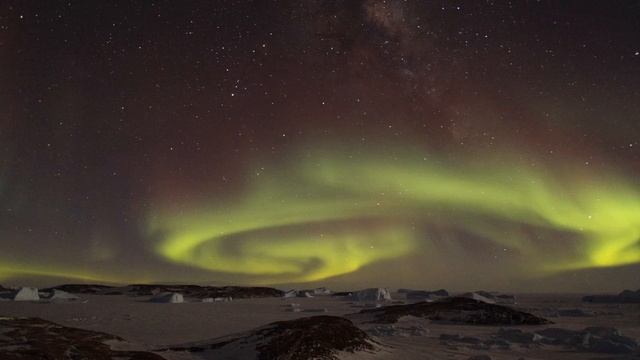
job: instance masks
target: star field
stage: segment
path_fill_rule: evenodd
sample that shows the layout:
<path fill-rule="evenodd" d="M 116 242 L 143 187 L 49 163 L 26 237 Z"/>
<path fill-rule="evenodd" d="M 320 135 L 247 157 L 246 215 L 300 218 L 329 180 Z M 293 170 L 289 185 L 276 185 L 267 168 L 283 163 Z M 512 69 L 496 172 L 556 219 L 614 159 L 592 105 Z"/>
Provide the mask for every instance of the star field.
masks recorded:
<path fill-rule="evenodd" d="M 636 285 L 640 251 L 640 44 L 640 6 L 637 1 L 428 1 L 355 0 L 265 1 L 223 1 L 103 3 L 68 1 L 7 1 L 0 7 L 0 280 L 49 282 L 59 279 L 122 282 L 162 281 L 278 284 L 308 282 L 356 285 L 484 287 L 506 289 L 615 289 Z"/>

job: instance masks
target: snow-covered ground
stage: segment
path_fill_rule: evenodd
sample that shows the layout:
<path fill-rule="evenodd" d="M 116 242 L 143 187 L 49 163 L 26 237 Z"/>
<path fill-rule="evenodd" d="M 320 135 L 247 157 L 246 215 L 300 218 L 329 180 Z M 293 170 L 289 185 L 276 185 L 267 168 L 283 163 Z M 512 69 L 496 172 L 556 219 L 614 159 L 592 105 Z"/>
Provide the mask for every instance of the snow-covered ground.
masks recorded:
<path fill-rule="evenodd" d="M 186 297 L 184 303 L 151 303 L 148 296 L 108 295 L 93 295 L 79 294 L 80 299 L 66 302 L 30 302 L 0 301 L 0 316 L 35 317 L 51 321 L 65 326 L 103 332 L 120 337 L 130 342 L 133 349 L 156 349 L 180 346 L 181 344 L 215 342 L 210 339 L 248 332 L 272 322 L 320 315 L 345 316 L 377 342 L 376 350 L 339 354 L 341 359 L 466 359 L 478 355 L 488 355 L 493 359 L 615 359 L 618 354 L 590 352 L 563 346 L 553 346 L 537 342 L 523 343 L 511 342 L 508 347 L 499 341 L 496 346 L 486 346 L 495 341 L 502 326 L 482 326 L 445 324 L 413 317 L 404 317 L 394 324 L 377 324 L 362 316 L 350 316 L 365 308 L 376 308 L 374 304 L 325 295 L 309 297 L 235 299 L 231 301 L 207 302 Z M 553 325 L 515 326 L 508 329 L 521 329 L 527 334 L 550 327 L 577 330 L 595 326 L 616 328 L 625 336 L 640 341 L 640 304 L 607 304 L 583 303 L 580 295 L 539 295 L 516 295 L 517 304 L 509 306 L 552 320 Z M 156 353 L 167 359 L 242 358 L 227 349 L 201 352 L 167 351 Z M 392 293 L 393 301 L 403 301 L 405 294 Z M 558 316 L 559 313 L 573 316 Z"/>

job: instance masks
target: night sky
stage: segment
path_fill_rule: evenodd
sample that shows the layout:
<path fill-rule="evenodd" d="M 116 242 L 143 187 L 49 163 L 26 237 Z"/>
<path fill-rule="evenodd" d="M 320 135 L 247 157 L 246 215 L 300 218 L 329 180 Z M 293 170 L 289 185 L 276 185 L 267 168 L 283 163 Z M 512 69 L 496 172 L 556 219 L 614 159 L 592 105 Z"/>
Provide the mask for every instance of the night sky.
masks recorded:
<path fill-rule="evenodd" d="M 640 283 L 640 1 L 438 1 L 348 0 L 218 1 L 2 1 L 0 8 L 0 279 L 3 283 L 108 282 L 174 282 L 228 284 L 324 284 L 338 288 L 375 286 L 465 289 L 572 291 L 620 290 Z"/>

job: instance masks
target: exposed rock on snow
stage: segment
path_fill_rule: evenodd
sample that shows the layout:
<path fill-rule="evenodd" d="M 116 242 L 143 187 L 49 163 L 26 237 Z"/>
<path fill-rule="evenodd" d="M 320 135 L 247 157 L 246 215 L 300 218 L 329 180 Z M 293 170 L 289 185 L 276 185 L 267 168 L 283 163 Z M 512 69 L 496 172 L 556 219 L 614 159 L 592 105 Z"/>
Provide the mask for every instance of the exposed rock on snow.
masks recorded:
<path fill-rule="evenodd" d="M 22 287 L 14 294 L 13 299 L 15 301 L 36 301 L 40 300 L 40 298 L 39 293 L 37 288 L 27 287 Z"/>
<path fill-rule="evenodd" d="M 625 290 L 617 295 L 592 295 L 583 297 L 582 301 L 586 302 L 599 303 L 640 303 L 640 290 L 635 291 L 629 290 Z"/>
<path fill-rule="evenodd" d="M 372 316 L 373 322 L 386 323 L 394 323 L 404 316 L 413 316 L 438 321 L 479 325 L 537 325 L 550 323 L 549 321 L 531 314 L 500 305 L 490 304 L 472 299 L 466 298 L 454 297 L 435 302 L 421 302 L 412 304 L 387 306 L 375 309 L 361 309 L 360 314 Z"/>
<path fill-rule="evenodd" d="M 240 334 L 216 339 L 206 342 L 190 344 L 182 347 L 174 347 L 162 350 L 184 351 L 200 353 L 205 352 L 213 358 L 218 354 L 230 353 L 243 355 L 236 358 L 249 359 L 288 359 L 292 360 L 323 359 L 337 360 L 339 351 L 353 353 L 360 351 L 374 351 L 376 343 L 363 331 L 358 328 L 348 319 L 332 316 L 315 316 L 295 320 L 275 322 L 255 330 Z"/>
<path fill-rule="evenodd" d="M 362 302 L 369 301 L 392 301 L 391 295 L 388 289 L 384 288 L 369 288 L 362 290 L 353 292 L 351 296 L 351 300 L 356 301 Z"/>
<path fill-rule="evenodd" d="M 157 303 L 183 303 L 184 301 L 183 295 L 179 293 L 160 293 L 150 299 L 150 302 Z"/>
<path fill-rule="evenodd" d="M 114 350 L 106 343 L 125 343 L 121 338 L 103 333 L 63 326 L 37 318 L 26 318 L 0 317 L 0 359 L 108 359 L 151 360 L 163 360 L 164 358 L 151 352 L 133 351 L 120 351 Z"/>

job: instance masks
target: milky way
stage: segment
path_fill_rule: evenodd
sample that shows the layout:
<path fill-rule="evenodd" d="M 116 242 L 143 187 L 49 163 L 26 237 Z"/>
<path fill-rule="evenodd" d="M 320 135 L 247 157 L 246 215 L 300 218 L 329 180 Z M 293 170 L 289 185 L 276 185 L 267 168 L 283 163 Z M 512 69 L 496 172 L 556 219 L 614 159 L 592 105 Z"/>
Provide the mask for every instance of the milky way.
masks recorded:
<path fill-rule="evenodd" d="M 212 2 L 86 3 L 70 1 L 4 2 L 0 7 L 0 278 L 5 283 L 76 281 L 107 282 L 201 282 L 227 284 L 329 284 L 334 287 L 383 286 L 563 290 L 603 290 L 636 287 L 640 260 L 640 59 L 638 1 L 596 2 L 524 1 L 520 2 L 336 0 L 262 2 L 229 0 Z"/>

